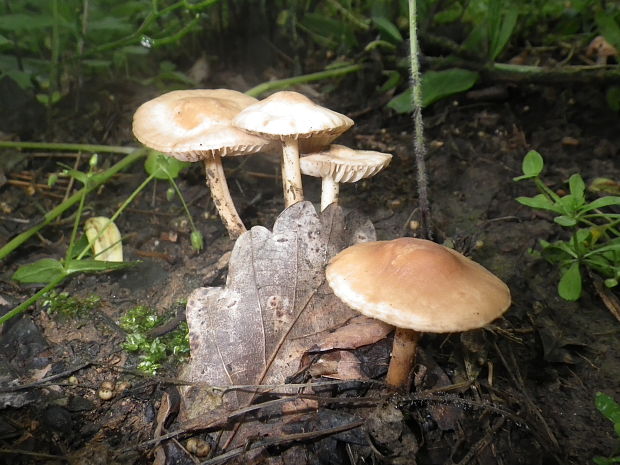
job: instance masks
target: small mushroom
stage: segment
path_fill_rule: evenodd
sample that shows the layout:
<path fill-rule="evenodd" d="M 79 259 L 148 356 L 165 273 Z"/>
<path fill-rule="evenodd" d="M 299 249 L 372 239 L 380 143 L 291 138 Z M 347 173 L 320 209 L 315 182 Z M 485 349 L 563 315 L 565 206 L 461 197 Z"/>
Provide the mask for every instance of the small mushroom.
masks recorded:
<path fill-rule="evenodd" d="M 326 278 L 335 295 L 352 308 L 370 317 L 379 319 L 396 327 L 391 358 L 386 381 L 391 386 L 400 388 L 406 385 L 415 360 L 415 352 L 421 331 L 438 333 L 464 331 L 482 327 L 502 315 L 511 303 L 510 291 L 502 281 L 482 266 L 453 250 L 430 241 L 412 238 L 400 238 L 390 241 L 367 242 L 357 244 L 342 251 L 331 260 L 326 270 Z"/>
<path fill-rule="evenodd" d="M 259 135 L 266 138 L 280 140 L 283 146 L 282 167 L 283 187 L 286 207 L 303 200 L 303 190 L 299 162 L 299 140 L 318 138 L 319 145 L 328 144 L 336 137 L 341 134 L 353 125 L 353 121 L 344 115 L 320 106 L 301 94 L 289 91 L 282 91 L 273 94 L 269 97 L 242 110 L 233 120 L 234 125 L 250 133 Z M 316 144 L 308 144 L 308 147 L 315 148 Z"/>
<path fill-rule="evenodd" d="M 371 177 L 389 165 L 392 155 L 374 151 L 355 150 L 341 145 L 333 144 L 325 151 L 304 155 L 300 159 L 301 172 L 306 175 L 322 178 L 321 212 L 330 204 L 338 201 L 339 183 L 346 182 L 356 182 L 362 179 Z"/>
<path fill-rule="evenodd" d="M 200 89 L 169 92 L 146 103 L 139 107 L 134 116 L 133 131 L 136 138 L 146 146 L 162 152 L 183 161 L 204 161 L 206 180 L 210 188 L 214 203 L 231 238 L 236 238 L 246 230 L 232 200 L 224 174 L 221 157 L 228 156 L 252 154 L 268 147 L 270 142 L 258 136 L 252 135 L 233 127 L 231 123 L 232 118 L 243 109 L 258 100 L 238 92 L 226 89 Z"/>
<path fill-rule="evenodd" d="M 586 52 L 586 56 L 589 57 L 596 56 L 596 64 L 601 65 L 607 64 L 608 58 L 613 57 L 617 57 L 618 53 L 617 49 L 612 45 L 601 35 L 594 38 L 590 43 L 587 48 Z"/>

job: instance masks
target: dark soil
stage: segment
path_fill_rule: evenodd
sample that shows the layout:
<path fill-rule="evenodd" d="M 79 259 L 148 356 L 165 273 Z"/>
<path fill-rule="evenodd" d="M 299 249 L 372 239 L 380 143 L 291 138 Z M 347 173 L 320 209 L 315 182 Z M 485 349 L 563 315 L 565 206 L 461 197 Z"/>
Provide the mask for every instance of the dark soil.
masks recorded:
<path fill-rule="evenodd" d="M 620 356 L 617 350 L 619 325 L 588 281 L 579 302 L 566 302 L 557 296 L 557 269 L 527 253 L 540 239 L 553 240 L 563 234 L 549 217 L 515 203 L 516 196 L 535 194 L 532 184 L 511 181 L 520 174 L 521 159 L 530 148 L 540 151 L 546 162 L 545 178 L 555 190 L 563 189 L 570 174 L 580 172 L 588 184 L 596 177 L 620 178 L 620 119 L 606 105 L 603 88 L 506 86 L 505 98 L 494 101 L 475 100 L 465 95 L 437 103 L 425 113 L 434 240 L 449 242 L 502 278 L 510 287 L 514 303 L 505 316 L 487 329 L 463 334 L 424 336 L 411 394 L 386 397 L 385 391 L 351 384 L 321 394 L 348 398 L 365 397 L 365 404 L 350 402 L 323 407 L 295 432 L 328 429 L 360 418 L 365 426 L 352 431 L 269 446 L 262 459 L 287 463 L 547 464 L 588 464 L 594 456 L 609 456 L 617 445 L 611 424 L 594 408 L 594 396 L 599 390 L 620 400 Z M 90 314 L 77 318 L 50 316 L 39 304 L 2 328 L 1 357 L 0 464 L 64 463 L 46 454 L 67 457 L 71 464 L 140 464 L 153 462 L 152 445 L 135 446 L 152 438 L 164 391 L 171 391 L 177 367 L 171 366 L 154 378 L 143 376 L 133 370 L 138 360 L 120 348 L 125 336 L 116 323 L 122 314 L 136 305 L 148 305 L 162 314 L 176 312 L 193 288 L 223 284 L 226 273 L 224 254 L 234 247 L 215 214 L 198 167 L 184 172 L 178 182 L 206 242 L 200 254 L 191 250 L 188 226 L 178 201 L 167 201 L 164 182 L 149 187 L 117 222 L 124 235 L 125 259 L 142 261 L 136 267 L 114 273 L 75 276 L 61 287 L 75 297 L 101 296 L 101 305 Z M 342 138 L 344 144 L 395 154 L 390 168 L 368 181 L 342 187 L 341 205 L 367 215 L 374 223 L 380 240 L 416 234 L 417 198 L 410 118 L 394 116 L 377 101 L 363 97 L 353 78 L 339 86 L 343 94 L 322 95 L 318 85 L 310 96 L 334 110 L 355 115 L 356 126 Z M 245 224 L 270 226 L 283 207 L 276 165 L 267 156 L 227 163 L 234 198 Z M 113 106 L 104 97 L 100 116 L 93 125 L 62 114 L 57 122 L 70 129 L 55 138 L 81 141 L 83 133 L 94 142 L 135 145 L 130 132 L 130 119 L 135 107 L 156 94 L 135 96 L 128 87 L 117 95 Z M 0 305 L 7 310 L 36 292 L 34 288 L 16 286 L 9 278 L 18 266 L 46 256 L 63 257 L 72 219 L 49 226 L 5 260 L 0 285 Z M 2 185 L 0 239 L 3 243 L 32 224 L 59 202 L 64 189 L 29 188 L 9 182 Z M 87 215 L 108 216 L 144 178 L 142 166 L 133 166 L 87 199 Z M 49 173 L 57 171 L 57 159 L 48 154 L 22 155 L 7 151 L 1 156 L 17 158 L 15 164 L 3 164 L 6 179 L 45 184 Z M 357 351 L 367 372 L 381 380 L 389 340 Z M 103 381 L 129 381 L 132 385 L 108 401 L 96 395 Z M 167 442 L 165 463 L 192 463 L 174 442 Z M 320 185 L 310 179 L 306 185 L 306 198 L 318 201 Z M 102 165 L 110 165 L 121 156 L 101 155 Z M 212 442 L 217 433 L 192 432 Z M 61 161 L 75 163 L 69 153 Z"/>

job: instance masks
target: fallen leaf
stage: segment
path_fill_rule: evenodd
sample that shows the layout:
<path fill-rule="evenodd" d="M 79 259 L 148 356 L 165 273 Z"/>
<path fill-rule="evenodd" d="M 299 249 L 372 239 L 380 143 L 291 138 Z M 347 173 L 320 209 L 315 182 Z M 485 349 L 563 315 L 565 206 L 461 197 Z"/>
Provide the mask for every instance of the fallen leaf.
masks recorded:
<path fill-rule="evenodd" d="M 374 228 L 369 220 L 356 213 L 345 215 L 340 207 L 332 205 L 319 215 L 310 202 L 300 202 L 286 209 L 277 219 L 272 232 L 261 226 L 256 226 L 238 238 L 231 256 L 226 287 L 198 288 L 189 296 L 186 313 L 190 337 L 191 359 L 184 372 L 184 377 L 192 382 L 201 382 L 216 386 L 268 384 L 281 384 L 298 369 L 301 358 L 310 348 L 318 346 L 328 333 L 338 328 L 357 314 L 334 296 L 324 279 L 324 268 L 330 258 L 344 248 L 356 243 L 375 239 Z M 226 405 L 233 408 L 250 400 L 252 392 L 229 391 L 224 396 Z"/>

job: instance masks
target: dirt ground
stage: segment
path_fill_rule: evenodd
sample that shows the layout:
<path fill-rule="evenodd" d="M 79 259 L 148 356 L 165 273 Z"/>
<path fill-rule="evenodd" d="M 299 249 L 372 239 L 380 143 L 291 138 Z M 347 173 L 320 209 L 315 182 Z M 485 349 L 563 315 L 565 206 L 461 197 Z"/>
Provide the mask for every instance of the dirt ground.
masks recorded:
<path fill-rule="evenodd" d="M 588 464 L 594 456 L 609 456 L 617 445 L 611 424 L 594 408 L 594 396 L 599 390 L 620 400 L 620 356 L 617 350 L 619 326 L 588 281 L 582 299 L 571 304 L 557 296 L 557 270 L 527 252 L 541 239 L 552 240 L 562 233 L 549 217 L 517 204 L 514 197 L 535 194 L 531 184 L 513 182 L 525 153 L 534 148 L 546 158 L 545 178 L 554 190 L 562 189 L 570 174 L 580 172 L 587 183 L 600 176 L 620 180 L 620 119 L 606 105 L 603 87 L 506 85 L 499 99 L 487 100 L 465 95 L 439 102 L 425 112 L 433 228 L 437 242 L 447 241 L 492 271 L 509 285 L 514 300 L 510 311 L 487 329 L 461 334 L 423 336 L 412 393 L 391 395 L 376 385 L 350 382 L 324 389 L 319 395 L 342 400 L 326 404 L 291 427 L 288 433 L 330 430 L 330 434 L 301 436 L 295 441 L 270 442 L 262 456 L 252 455 L 254 463 L 386 463 L 511 465 Z M 222 256 L 234 247 L 216 216 L 198 167 L 184 171 L 178 183 L 205 238 L 205 249 L 198 254 L 190 248 L 188 227 L 177 201 L 166 201 L 166 185 L 161 182 L 148 188 L 119 220 L 127 260 L 142 260 L 137 267 L 107 274 L 74 276 L 61 287 L 75 297 L 101 296 L 101 304 L 90 314 L 77 319 L 51 317 L 38 305 L 3 327 L 0 339 L 0 399 L 0 463 L 13 464 L 133 464 L 152 463 L 155 444 L 141 444 L 151 439 L 179 367 L 170 366 L 152 378 L 135 372 L 136 361 L 119 347 L 125 336 L 116 323 L 124 312 L 138 304 L 153 307 L 160 313 L 175 312 L 195 287 L 223 285 L 227 271 Z M 341 206 L 361 212 L 373 221 L 379 240 L 417 234 L 409 222 L 416 219 L 417 196 L 411 119 L 392 115 L 378 100 L 363 98 L 355 78 L 350 77 L 338 87 L 342 94 L 322 95 L 320 85 L 298 89 L 328 107 L 354 117 L 356 124 L 342 139 L 342 144 L 394 154 L 390 167 L 367 182 L 342 186 Z M 243 162 L 227 162 L 233 196 L 245 224 L 271 226 L 283 207 L 276 164 L 266 156 Z M 63 257 L 71 226 L 70 220 L 50 226 L 4 261 L 0 283 L 0 303 L 3 312 L 31 295 L 36 288 L 16 286 L 9 278 L 18 266 L 48 256 Z M 130 133 L 130 115 L 140 103 L 155 95 L 135 95 L 127 89 L 108 108 L 102 103 L 96 128 L 83 131 L 87 122 L 66 117 L 60 124 L 76 134 L 91 134 L 100 143 L 136 145 Z M 3 209 L 0 239 L 3 243 L 32 223 L 59 201 L 46 191 L 8 183 L 0 188 Z M 88 214 L 108 216 L 146 176 L 139 165 L 113 179 L 88 200 Z M 158 449 L 160 463 L 222 463 L 221 448 L 200 459 L 183 451 L 188 436 L 197 436 L 214 445 L 220 429 L 232 429 L 235 420 L 221 427 L 187 433 Z M 27 173 L 43 185 L 59 159 L 47 154 L 30 154 L 5 172 L 7 179 L 18 179 L 18 173 Z M 369 378 L 383 379 L 390 340 L 354 350 Z M 101 400 L 96 393 L 105 381 L 130 381 L 130 386 L 110 400 Z M 305 184 L 307 198 L 318 202 L 320 185 L 310 180 Z M 337 432 L 338 426 L 358 420 L 362 426 Z M 121 156 L 102 155 L 104 166 Z M 75 140 L 75 136 L 60 134 L 57 140 Z"/>

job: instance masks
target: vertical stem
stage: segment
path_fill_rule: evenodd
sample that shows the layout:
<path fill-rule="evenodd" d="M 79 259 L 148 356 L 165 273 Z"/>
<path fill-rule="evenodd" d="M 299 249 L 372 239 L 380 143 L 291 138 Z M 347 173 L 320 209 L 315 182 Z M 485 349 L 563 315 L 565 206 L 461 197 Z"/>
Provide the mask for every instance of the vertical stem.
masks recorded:
<path fill-rule="evenodd" d="M 285 207 L 288 207 L 296 203 L 304 200 L 300 167 L 298 143 L 297 139 L 288 139 L 283 141 L 282 166 L 283 187 L 284 189 Z"/>
<path fill-rule="evenodd" d="M 410 64 L 413 110 L 414 134 L 414 150 L 416 161 L 418 188 L 418 196 L 420 215 L 421 230 L 425 239 L 432 239 L 432 231 L 430 207 L 428 197 L 428 184 L 425 161 L 426 151 L 423 131 L 421 83 L 419 68 L 417 32 L 416 0 L 409 0 L 409 20 L 410 42 Z"/>
<path fill-rule="evenodd" d="M 333 178 L 329 177 L 323 177 L 322 180 L 321 208 L 322 212 L 332 203 L 337 203 L 339 194 L 339 184 Z"/>
<path fill-rule="evenodd" d="M 408 382 L 410 373 L 415 363 L 416 349 L 421 333 L 408 329 L 396 328 L 394 338 L 390 363 L 386 380 L 387 384 L 395 388 L 405 388 Z"/>
<path fill-rule="evenodd" d="M 247 230 L 238 214 L 230 194 L 225 177 L 220 155 L 216 154 L 205 159 L 204 160 L 205 171 L 207 184 L 210 189 L 213 201 L 222 221 L 228 232 L 231 239 L 235 239 Z"/>

